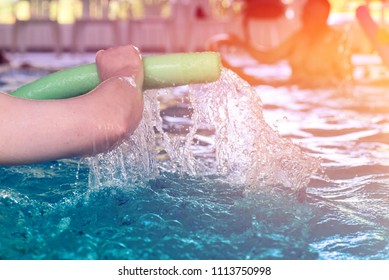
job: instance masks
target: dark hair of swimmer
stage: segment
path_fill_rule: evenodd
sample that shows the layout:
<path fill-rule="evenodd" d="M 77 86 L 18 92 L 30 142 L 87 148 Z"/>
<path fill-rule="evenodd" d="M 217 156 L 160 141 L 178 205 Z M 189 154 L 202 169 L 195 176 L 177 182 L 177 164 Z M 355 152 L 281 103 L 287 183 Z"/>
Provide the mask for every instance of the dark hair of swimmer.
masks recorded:
<path fill-rule="evenodd" d="M 331 6 L 328 0 L 307 0 L 303 8 L 301 17 L 303 28 L 308 32 L 313 32 L 311 33 L 319 32 L 327 28 L 327 22 L 330 12 Z"/>

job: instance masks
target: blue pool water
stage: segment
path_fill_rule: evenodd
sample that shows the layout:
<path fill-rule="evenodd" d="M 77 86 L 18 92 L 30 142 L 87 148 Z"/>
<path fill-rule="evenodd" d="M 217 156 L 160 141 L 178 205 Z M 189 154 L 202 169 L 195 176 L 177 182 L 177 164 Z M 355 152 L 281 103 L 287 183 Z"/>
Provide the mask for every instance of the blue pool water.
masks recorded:
<path fill-rule="evenodd" d="M 238 90 L 234 94 L 239 96 L 237 104 L 208 93 L 203 96 L 204 87 L 182 88 L 159 93 L 163 120 L 159 122 L 152 116 L 145 117 L 154 123 L 142 133 L 127 141 L 118 150 L 90 159 L 71 159 L 33 165 L 13 167 L 0 167 L 0 259 L 389 259 L 389 140 L 389 109 L 384 102 L 389 99 L 389 92 L 384 86 L 348 86 L 325 89 L 302 89 L 295 86 L 282 87 L 258 86 L 253 93 L 246 88 Z M 10 72 L 0 75 L 1 91 L 8 91 L 29 79 L 45 74 L 40 72 Z M 231 118 L 238 119 L 243 116 L 239 123 L 229 119 L 230 128 L 223 125 L 209 128 L 206 112 L 228 114 Z M 252 101 L 244 100 L 244 94 L 259 96 L 264 106 L 248 112 L 238 104 Z M 150 135 L 156 126 L 166 132 L 165 139 L 157 139 L 156 144 L 133 148 L 134 140 L 162 137 L 163 133 Z M 156 112 L 155 100 L 147 104 L 149 116 Z M 188 138 L 194 125 L 198 125 L 194 138 Z M 244 118 L 256 125 L 247 126 Z M 245 87 L 239 82 L 232 87 Z M 208 104 L 209 109 L 197 108 Z M 239 108 L 235 116 L 232 108 Z M 317 170 L 317 158 L 321 167 Z"/>

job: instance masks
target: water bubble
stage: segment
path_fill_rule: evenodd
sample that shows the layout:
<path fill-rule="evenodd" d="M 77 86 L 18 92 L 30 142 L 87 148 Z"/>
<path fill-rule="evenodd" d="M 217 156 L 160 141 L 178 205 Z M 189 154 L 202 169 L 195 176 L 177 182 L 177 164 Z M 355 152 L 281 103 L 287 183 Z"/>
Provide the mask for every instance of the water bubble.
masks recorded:
<path fill-rule="evenodd" d="M 174 232 L 178 232 L 183 230 L 183 226 L 182 223 L 176 220 L 170 220 L 166 221 L 166 228 L 171 231 Z"/>
<path fill-rule="evenodd" d="M 142 228 L 148 231 L 160 231 L 165 229 L 166 227 L 166 223 L 164 219 L 158 215 L 157 214 L 147 213 L 149 214 L 144 214 L 140 216 L 136 222 L 136 224 L 138 228 Z"/>

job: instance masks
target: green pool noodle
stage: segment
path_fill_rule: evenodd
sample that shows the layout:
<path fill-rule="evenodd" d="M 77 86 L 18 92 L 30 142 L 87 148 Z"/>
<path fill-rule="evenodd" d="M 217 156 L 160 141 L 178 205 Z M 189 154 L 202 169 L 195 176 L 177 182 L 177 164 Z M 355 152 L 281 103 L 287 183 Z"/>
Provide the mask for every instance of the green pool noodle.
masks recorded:
<path fill-rule="evenodd" d="M 221 69 L 220 54 L 213 52 L 198 52 L 196 53 L 182 53 L 148 56 L 143 57 L 144 71 L 144 81 L 143 90 L 163 88 L 189 84 L 206 83 L 216 81 L 220 75 Z M 96 87 L 100 82 L 98 75 L 96 63 L 92 63 L 70 68 L 53 73 L 23 86 L 10 93 L 14 96 L 29 99 L 45 100 L 50 99 L 63 99 L 78 96 L 87 93 Z"/>

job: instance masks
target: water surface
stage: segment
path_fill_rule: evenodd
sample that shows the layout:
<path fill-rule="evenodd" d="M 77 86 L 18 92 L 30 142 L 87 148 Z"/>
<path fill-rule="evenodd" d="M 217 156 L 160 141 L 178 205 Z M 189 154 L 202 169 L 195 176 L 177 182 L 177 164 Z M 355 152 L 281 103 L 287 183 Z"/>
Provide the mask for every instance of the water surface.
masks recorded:
<path fill-rule="evenodd" d="M 388 259 L 388 175 L 388 110 L 385 103 L 389 96 L 385 87 L 361 85 L 335 88 L 303 89 L 296 86 L 279 87 L 259 86 L 252 90 L 233 78 L 233 91 L 227 84 L 216 86 L 229 89 L 224 96 L 206 93 L 210 86 L 185 87 L 158 93 L 158 101 L 152 93 L 147 102 L 148 114 L 141 132 L 126 140 L 122 147 L 110 153 L 90 159 L 73 159 L 26 166 L 0 168 L 0 259 Z M 2 90 L 8 90 L 32 76 L 43 73 L 23 73 L 1 74 Z M 162 120 L 154 116 L 161 109 Z M 134 141 L 140 139 L 144 145 L 135 145 Z M 200 107 L 208 104 L 209 108 Z"/>

